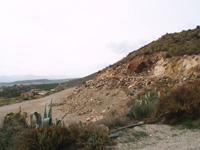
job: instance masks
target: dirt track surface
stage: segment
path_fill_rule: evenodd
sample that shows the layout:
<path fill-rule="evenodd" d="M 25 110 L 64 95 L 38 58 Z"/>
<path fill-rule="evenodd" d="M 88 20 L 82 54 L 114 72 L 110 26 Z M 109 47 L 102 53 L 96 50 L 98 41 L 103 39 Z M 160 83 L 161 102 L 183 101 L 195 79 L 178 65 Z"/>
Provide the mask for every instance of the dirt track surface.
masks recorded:
<path fill-rule="evenodd" d="M 16 111 L 20 106 L 22 111 L 23 112 L 27 112 L 28 114 L 28 116 L 31 112 L 36 111 L 42 114 L 43 114 L 45 103 L 50 104 L 51 99 L 53 99 L 53 103 L 63 102 L 61 101 L 71 93 L 73 92 L 75 88 L 70 88 L 54 94 L 50 95 L 49 96 L 38 99 L 26 101 L 14 104 L 4 106 L 0 107 L 0 124 L 1 124 L 3 119 L 5 115 L 11 112 L 16 112 Z M 59 118 L 63 116 L 64 115 L 63 112 L 59 111 L 60 110 L 53 107 L 53 118 Z"/>
<path fill-rule="evenodd" d="M 123 136 L 121 136 L 117 139 L 117 145 L 112 148 L 114 150 L 165 150 L 200 150 L 200 130 L 198 129 L 182 129 L 182 130 L 166 125 L 159 125 L 154 124 L 150 125 L 144 125 L 139 127 L 131 128 L 133 129 L 128 129 L 120 134 Z M 138 140 L 135 140 L 133 134 L 133 133 L 137 131 L 141 131 L 146 133 L 149 135 L 145 138 L 142 138 Z"/>

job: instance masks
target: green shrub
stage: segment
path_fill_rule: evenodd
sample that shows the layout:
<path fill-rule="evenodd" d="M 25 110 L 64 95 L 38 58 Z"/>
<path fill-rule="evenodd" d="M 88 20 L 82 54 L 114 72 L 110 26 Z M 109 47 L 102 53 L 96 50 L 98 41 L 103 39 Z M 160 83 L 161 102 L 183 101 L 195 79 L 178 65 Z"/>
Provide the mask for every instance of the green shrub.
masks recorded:
<path fill-rule="evenodd" d="M 16 145 L 13 148 L 20 150 L 28 150 L 26 149 L 33 150 L 55 150 L 62 149 L 64 150 L 68 148 L 70 150 L 70 149 L 72 150 L 73 145 L 72 144 L 75 142 L 71 142 L 74 140 L 72 139 L 70 139 L 70 134 L 68 129 L 64 127 L 58 126 L 44 126 L 46 127 L 37 128 L 23 132 L 21 136 L 20 136 L 15 139 L 15 143 L 12 145 Z M 72 143 L 71 146 L 70 143 L 71 143 Z"/>
<path fill-rule="evenodd" d="M 159 116 L 160 120 L 165 123 L 176 123 L 181 116 L 192 119 L 199 118 L 200 118 L 200 81 L 198 80 L 193 83 L 194 84 L 189 84 L 183 85 L 180 87 L 172 91 L 171 91 L 169 95 L 165 95 L 161 96 L 156 107 L 155 108 L 155 115 L 158 116 Z"/>
<path fill-rule="evenodd" d="M 154 91 L 150 91 L 146 92 L 144 98 L 142 99 L 139 93 L 138 98 L 135 102 L 134 102 L 127 116 L 131 118 L 140 119 L 142 119 L 150 117 L 154 109 L 155 103 L 156 105 L 157 100 L 160 96 L 160 92 L 157 92 L 156 88 Z"/>
<path fill-rule="evenodd" d="M 60 126 L 47 126 L 30 130 L 23 133 L 20 137 L 16 138 L 15 144 L 17 149 L 20 150 L 28 150 L 26 149 L 33 150 L 64 150 L 99 150 L 103 149 L 105 145 L 109 144 L 109 140 L 107 132 L 101 128 L 94 127 L 88 126 L 84 126 L 81 124 L 72 124 L 68 127 Z"/>

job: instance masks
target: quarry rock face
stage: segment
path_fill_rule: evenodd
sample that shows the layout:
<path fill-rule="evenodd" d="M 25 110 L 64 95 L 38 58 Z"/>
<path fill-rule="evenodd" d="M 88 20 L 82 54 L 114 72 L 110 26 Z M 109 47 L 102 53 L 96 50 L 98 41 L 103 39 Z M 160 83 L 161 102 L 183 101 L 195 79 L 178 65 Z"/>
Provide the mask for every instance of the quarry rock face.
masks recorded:
<path fill-rule="evenodd" d="M 194 55 L 190 56 L 186 55 L 182 56 L 178 56 L 169 58 L 165 58 L 165 53 L 163 52 L 158 52 L 160 53 L 156 53 L 149 55 L 145 55 L 139 56 L 128 62 L 119 66 L 114 65 L 104 70 L 98 74 L 94 80 L 94 85 L 102 86 L 107 85 L 113 88 L 117 88 L 126 87 L 132 88 L 141 85 L 149 86 L 154 83 L 153 82 L 157 80 L 161 80 L 160 78 L 166 79 L 167 78 L 175 79 L 182 81 L 185 77 L 184 81 L 192 75 L 196 76 L 200 75 L 200 56 L 198 55 Z"/>
<path fill-rule="evenodd" d="M 165 52 L 160 52 L 156 53 L 147 55 L 142 55 L 138 56 L 135 58 L 131 60 L 130 60 L 126 63 L 118 65 L 119 64 L 111 66 L 103 70 L 95 77 L 95 81 L 93 82 L 98 82 L 96 81 L 103 79 L 101 78 L 111 77 L 122 78 L 126 76 L 134 76 L 143 75 L 151 71 L 151 70 L 154 66 L 156 62 L 162 58 L 165 54 Z"/>
<path fill-rule="evenodd" d="M 198 55 L 194 55 L 192 56 L 185 56 L 181 57 L 181 56 L 170 58 L 163 58 L 158 61 L 155 66 L 153 72 L 154 76 L 164 76 L 173 77 L 184 76 L 186 77 L 192 74 L 199 75 L 200 73 L 200 56 Z"/>

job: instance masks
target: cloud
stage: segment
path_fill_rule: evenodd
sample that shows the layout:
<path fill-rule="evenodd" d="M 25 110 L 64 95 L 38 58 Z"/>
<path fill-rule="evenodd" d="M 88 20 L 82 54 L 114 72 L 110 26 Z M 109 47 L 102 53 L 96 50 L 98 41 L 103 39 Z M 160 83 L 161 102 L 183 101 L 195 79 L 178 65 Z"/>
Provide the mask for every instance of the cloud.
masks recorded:
<path fill-rule="evenodd" d="M 118 55 L 124 54 L 128 54 L 128 53 L 138 49 L 139 48 L 147 44 L 150 41 L 145 40 L 141 40 L 136 42 L 123 41 L 119 43 L 113 42 L 108 43 L 107 42 L 106 47 L 110 49 L 115 53 L 120 54 Z"/>
<path fill-rule="evenodd" d="M 156 0 L 152 1 L 144 0 L 138 0 L 134 1 L 130 0 L 103 0 L 99 1 L 87 0 L 77 0 L 73 1 L 61 0 L 57 1 L 51 0 L 37 0 L 33 1 L 21 0 L 12 0 L 6 1 L 0 0 L 0 75 L 25 74 L 55 75 L 62 74 L 70 76 L 84 76 L 96 71 L 125 57 L 128 53 L 133 51 L 156 39 L 167 32 L 170 33 L 180 31 L 184 29 L 193 28 L 199 24 L 200 20 L 199 13 L 200 15 L 199 0 L 186 1 L 188 0 L 181 1 L 181 8 L 180 1 L 169 0 L 165 2 Z"/>

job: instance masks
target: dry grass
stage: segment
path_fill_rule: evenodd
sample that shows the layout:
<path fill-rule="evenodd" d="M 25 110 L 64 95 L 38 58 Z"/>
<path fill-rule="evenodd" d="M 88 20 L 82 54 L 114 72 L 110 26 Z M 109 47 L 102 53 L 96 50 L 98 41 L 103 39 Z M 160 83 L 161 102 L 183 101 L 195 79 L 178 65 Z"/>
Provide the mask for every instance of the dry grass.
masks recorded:
<path fill-rule="evenodd" d="M 200 80 L 197 80 L 193 83 L 187 84 L 180 87 L 172 91 L 171 91 L 169 95 L 162 96 L 159 100 L 159 101 L 155 109 L 155 115 L 161 119 L 162 117 L 162 122 L 167 123 L 175 123 L 179 117 L 184 116 L 187 118 L 199 118 L 200 116 Z"/>
<path fill-rule="evenodd" d="M 127 125 L 127 124 L 129 121 L 129 119 L 125 116 L 127 115 L 121 115 L 119 114 L 115 111 L 112 112 L 106 115 L 103 119 L 99 120 L 94 123 L 95 125 L 99 125 L 101 124 L 106 125 L 109 129 L 113 129 L 119 127 Z"/>

